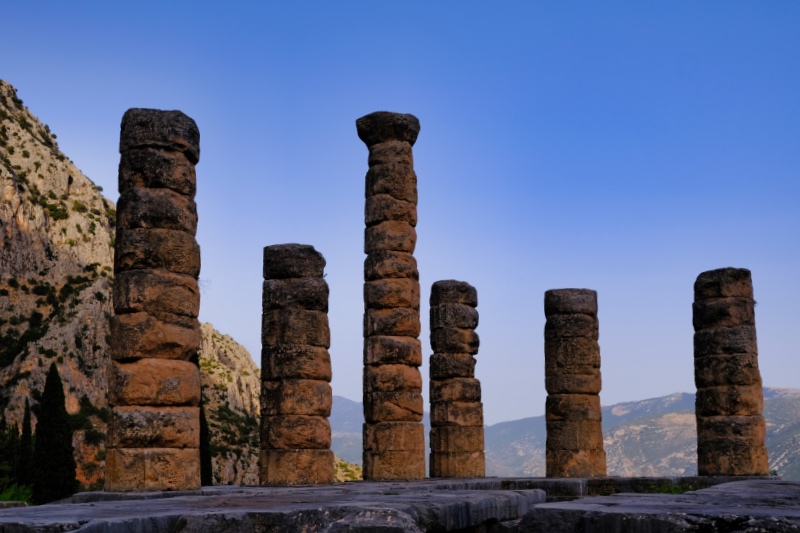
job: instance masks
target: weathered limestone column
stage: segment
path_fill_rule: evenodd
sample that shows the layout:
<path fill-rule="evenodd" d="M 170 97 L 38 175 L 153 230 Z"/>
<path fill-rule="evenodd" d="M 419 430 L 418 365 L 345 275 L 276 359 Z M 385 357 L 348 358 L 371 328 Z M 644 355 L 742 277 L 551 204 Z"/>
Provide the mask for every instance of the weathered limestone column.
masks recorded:
<path fill-rule="evenodd" d="M 765 445 L 765 422 L 762 416 L 763 402 L 762 380 L 759 372 L 751 272 L 746 269 L 725 268 L 701 273 L 695 282 L 693 311 L 695 384 L 697 388 L 696 411 L 698 442 L 698 475 L 769 475 L 768 457 Z"/>
<path fill-rule="evenodd" d="M 194 121 L 179 111 L 129 109 L 123 117 L 121 126 L 119 180 L 120 199 L 117 208 L 117 234 L 115 248 L 114 316 L 111 321 L 109 396 L 111 415 L 108 431 L 105 473 L 105 491 L 128 491 L 188 490 L 200 488 L 199 425 L 200 375 L 196 360 L 201 341 L 198 317 L 200 298 L 197 280 L 200 268 L 200 251 L 196 241 L 197 215 L 194 198 L 196 187 L 195 165 L 199 159 L 199 131 Z"/>
<path fill-rule="evenodd" d="M 421 346 L 418 338 L 420 331 L 420 292 L 417 267 L 413 254 L 416 242 L 417 204 L 417 187 L 413 164 L 412 148 L 419 131 L 419 121 L 413 115 L 378 112 L 357 119 L 356 124 L 359 137 L 369 148 L 369 169 L 366 176 L 365 240 L 364 335 L 364 388 L 363 474 L 365 480 L 411 480 L 425 478 L 425 447 L 424 443 L 422 382 L 419 367 L 422 363 Z"/>
<path fill-rule="evenodd" d="M 485 470 L 483 414 L 480 382 L 474 376 L 475 360 L 474 355 L 478 353 L 479 338 L 475 331 L 478 324 L 477 299 L 477 290 L 467 283 L 451 280 L 434 282 L 430 298 L 430 323 L 431 345 L 434 352 L 430 360 L 430 399 L 431 403 L 430 458 L 430 477 L 485 477 Z"/>
<path fill-rule="evenodd" d="M 603 447 L 602 422 L 599 393 L 601 388 L 599 337 L 599 327 L 597 315 L 597 292 L 586 289 L 560 289 L 545 291 L 545 378 L 548 395 L 546 402 L 546 477 L 597 477 L 606 475 L 606 459 Z"/>
<path fill-rule="evenodd" d="M 264 485 L 288 485 L 334 483 L 334 459 L 331 449 L 331 429 L 328 419 L 332 404 L 331 378 L 330 333 L 327 313 L 329 290 L 323 276 L 325 260 L 311 245 L 285 244 L 264 247 L 264 280 L 263 289 L 260 483 Z"/>

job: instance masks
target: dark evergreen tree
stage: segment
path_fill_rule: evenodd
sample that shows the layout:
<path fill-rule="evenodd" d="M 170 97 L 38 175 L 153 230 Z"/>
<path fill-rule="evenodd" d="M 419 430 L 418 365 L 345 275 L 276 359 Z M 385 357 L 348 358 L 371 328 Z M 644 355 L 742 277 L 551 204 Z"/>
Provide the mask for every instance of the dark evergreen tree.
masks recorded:
<path fill-rule="evenodd" d="M 37 505 L 68 497 L 77 491 L 78 485 L 76 478 L 76 462 L 73 455 L 72 433 L 66 408 L 63 387 L 56 365 L 52 363 L 48 372 L 40 405 L 34 449 L 33 482 L 33 500 Z"/>
<path fill-rule="evenodd" d="M 22 427 L 22 431 L 19 448 L 17 470 L 17 484 L 26 486 L 32 484 L 32 468 L 33 446 L 31 423 L 31 413 L 29 401 L 26 398 Z"/>
<path fill-rule="evenodd" d="M 16 427 L 11 425 L 7 424 L 3 411 L 0 415 L 0 492 L 4 491 L 15 482 L 16 458 L 17 449 L 12 439 L 12 433 L 16 433 Z"/>
<path fill-rule="evenodd" d="M 204 406 L 204 401 L 201 396 L 200 409 L 200 462 L 201 486 L 209 486 L 213 484 L 212 467 L 212 460 L 210 446 L 210 432 L 206 417 Z"/>

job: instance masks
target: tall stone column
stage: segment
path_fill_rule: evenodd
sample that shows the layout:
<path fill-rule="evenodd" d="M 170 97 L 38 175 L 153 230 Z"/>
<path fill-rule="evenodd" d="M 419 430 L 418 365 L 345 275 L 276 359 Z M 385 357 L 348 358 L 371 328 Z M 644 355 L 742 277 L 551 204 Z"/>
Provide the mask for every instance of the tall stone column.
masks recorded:
<path fill-rule="evenodd" d="M 200 252 L 195 236 L 197 226 L 195 165 L 199 159 L 199 131 L 194 121 L 181 112 L 131 108 L 124 114 L 121 126 L 119 180 L 120 199 L 117 208 L 117 234 L 115 248 L 114 316 L 111 321 L 109 396 L 111 415 L 108 431 L 105 476 L 105 491 L 124 491 L 189 490 L 200 488 L 199 423 L 200 375 L 196 360 L 201 341 L 198 317 L 200 298 L 197 280 L 200 268 Z"/>
<path fill-rule="evenodd" d="M 485 477 L 485 470 L 483 414 L 480 381 L 475 379 L 474 370 L 476 362 L 474 356 L 478 351 L 479 339 L 475 329 L 478 325 L 477 290 L 466 282 L 448 280 L 434 282 L 430 298 L 430 323 L 431 345 L 434 352 L 430 360 L 430 399 L 431 403 L 430 458 L 430 477 Z"/>
<path fill-rule="evenodd" d="M 559 289 L 546 291 L 544 302 L 546 320 L 545 331 L 545 382 L 548 395 L 546 402 L 546 477 L 597 477 L 606 475 L 606 460 L 603 444 L 601 409 L 599 395 L 601 388 L 599 337 L 599 327 L 597 315 L 597 292 L 586 289 Z"/>
<path fill-rule="evenodd" d="M 327 313 L 329 288 L 322 276 L 326 261 L 311 245 L 285 244 L 264 247 L 264 265 L 262 339 L 262 366 L 260 484 L 265 485 L 288 485 L 334 483 L 334 461 L 331 446 L 331 428 L 328 420 L 332 404 L 331 378 L 330 333 Z"/>
<path fill-rule="evenodd" d="M 413 255 L 416 243 L 417 203 L 417 187 L 413 164 L 412 148 L 419 131 L 419 121 L 412 115 L 376 111 L 355 121 L 359 137 L 369 148 L 369 169 L 366 176 L 365 240 L 364 335 L 364 368 L 363 385 L 365 421 L 363 435 L 363 474 L 365 480 L 411 480 L 425 478 L 425 447 L 424 443 L 422 382 L 419 367 L 422 363 L 421 346 L 418 338 L 420 331 L 420 292 L 417 265 Z"/>
<path fill-rule="evenodd" d="M 696 411 L 698 442 L 698 474 L 703 475 L 769 475 L 768 457 L 765 445 L 765 422 L 762 415 L 763 403 L 762 381 L 759 370 L 751 273 L 746 269 L 724 268 L 701 273 L 695 282 L 693 311 L 695 384 L 697 388 Z"/>

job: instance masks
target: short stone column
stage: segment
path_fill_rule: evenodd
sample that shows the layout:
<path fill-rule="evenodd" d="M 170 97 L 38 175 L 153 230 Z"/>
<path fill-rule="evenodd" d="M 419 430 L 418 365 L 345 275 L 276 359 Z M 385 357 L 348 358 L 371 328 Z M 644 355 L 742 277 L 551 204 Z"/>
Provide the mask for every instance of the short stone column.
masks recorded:
<path fill-rule="evenodd" d="M 603 443 L 601 407 L 599 395 L 601 388 L 599 337 L 599 327 L 597 315 L 597 292 L 586 289 L 559 289 L 546 291 L 544 301 L 546 321 L 545 330 L 545 384 L 548 395 L 546 401 L 546 477 L 597 477 L 606 475 L 606 460 Z"/>
<path fill-rule="evenodd" d="M 369 148 L 369 169 L 366 176 L 365 242 L 364 331 L 364 368 L 363 385 L 365 422 L 363 433 L 363 474 L 365 480 L 412 480 L 425 478 L 425 446 L 424 442 L 422 382 L 419 367 L 422 363 L 421 346 L 418 338 L 420 331 L 420 292 L 417 265 L 413 255 L 416 242 L 417 204 L 417 186 L 413 163 L 412 147 L 419 133 L 419 121 L 413 115 L 377 112 L 358 119 L 356 124 L 359 137 Z"/>
<path fill-rule="evenodd" d="M 330 346 L 330 333 L 327 313 L 329 290 L 323 276 L 325 260 L 311 245 L 285 244 L 264 247 L 264 265 L 262 339 L 262 364 L 260 480 L 261 485 L 288 485 L 334 483 L 334 461 L 331 447 L 331 429 L 328 419 L 332 407 Z"/>
<path fill-rule="evenodd" d="M 106 444 L 105 491 L 126 491 L 190 490 L 200 488 L 199 423 L 200 376 L 196 360 L 201 340 L 198 318 L 200 295 L 197 280 L 200 268 L 200 252 L 195 237 L 197 225 L 195 165 L 199 158 L 199 131 L 194 121 L 181 112 L 131 108 L 124 115 L 121 126 L 119 180 L 120 197 L 117 208 L 113 301 L 115 315 L 111 320 L 109 387 L 110 419 Z"/>
<path fill-rule="evenodd" d="M 695 282 L 693 311 L 695 384 L 697 388 L 696 411 L 698 442 L 698 475 L 725 476 L 769 475 L 768 456 L 765 444 L 765 421 L 762 415 L 763 405 L 762 381 L 759 370 L 751 273 L 748 269 L 725 268 L 701 273 Z"/>
<path fill-rule="evenodd" d="M 434 352 L 430 359 L 430 399 L 431 403 L 430 458 L 430 477 L 485 477 L 485 470 L 483 414 L 480 382 L 475 377 L 474 370 L 476 362 L 474 356 L 478 352 L 479 338 L 475 330 L 478 324 L 477 290 L 468 283 L 452 280 L 434 282 L 430 298 L 430 324 L 431 346 Z"/>

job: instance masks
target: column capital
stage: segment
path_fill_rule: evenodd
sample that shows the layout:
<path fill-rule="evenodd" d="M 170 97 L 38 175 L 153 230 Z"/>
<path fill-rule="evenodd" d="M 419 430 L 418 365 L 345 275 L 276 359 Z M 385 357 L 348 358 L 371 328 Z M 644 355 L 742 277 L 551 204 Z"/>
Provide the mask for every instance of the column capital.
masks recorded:
<path fill-rule="evenodd" d="M 362 117 L 356 120 L 356 125 L 359 138 L 369 147 L 376 144 L 392 140 L 405 141 L 413 146 L 420 131 L 420 124 L 418 118 L 410 114 L 403 114 L 384 111 L 377 111 Z"/>

